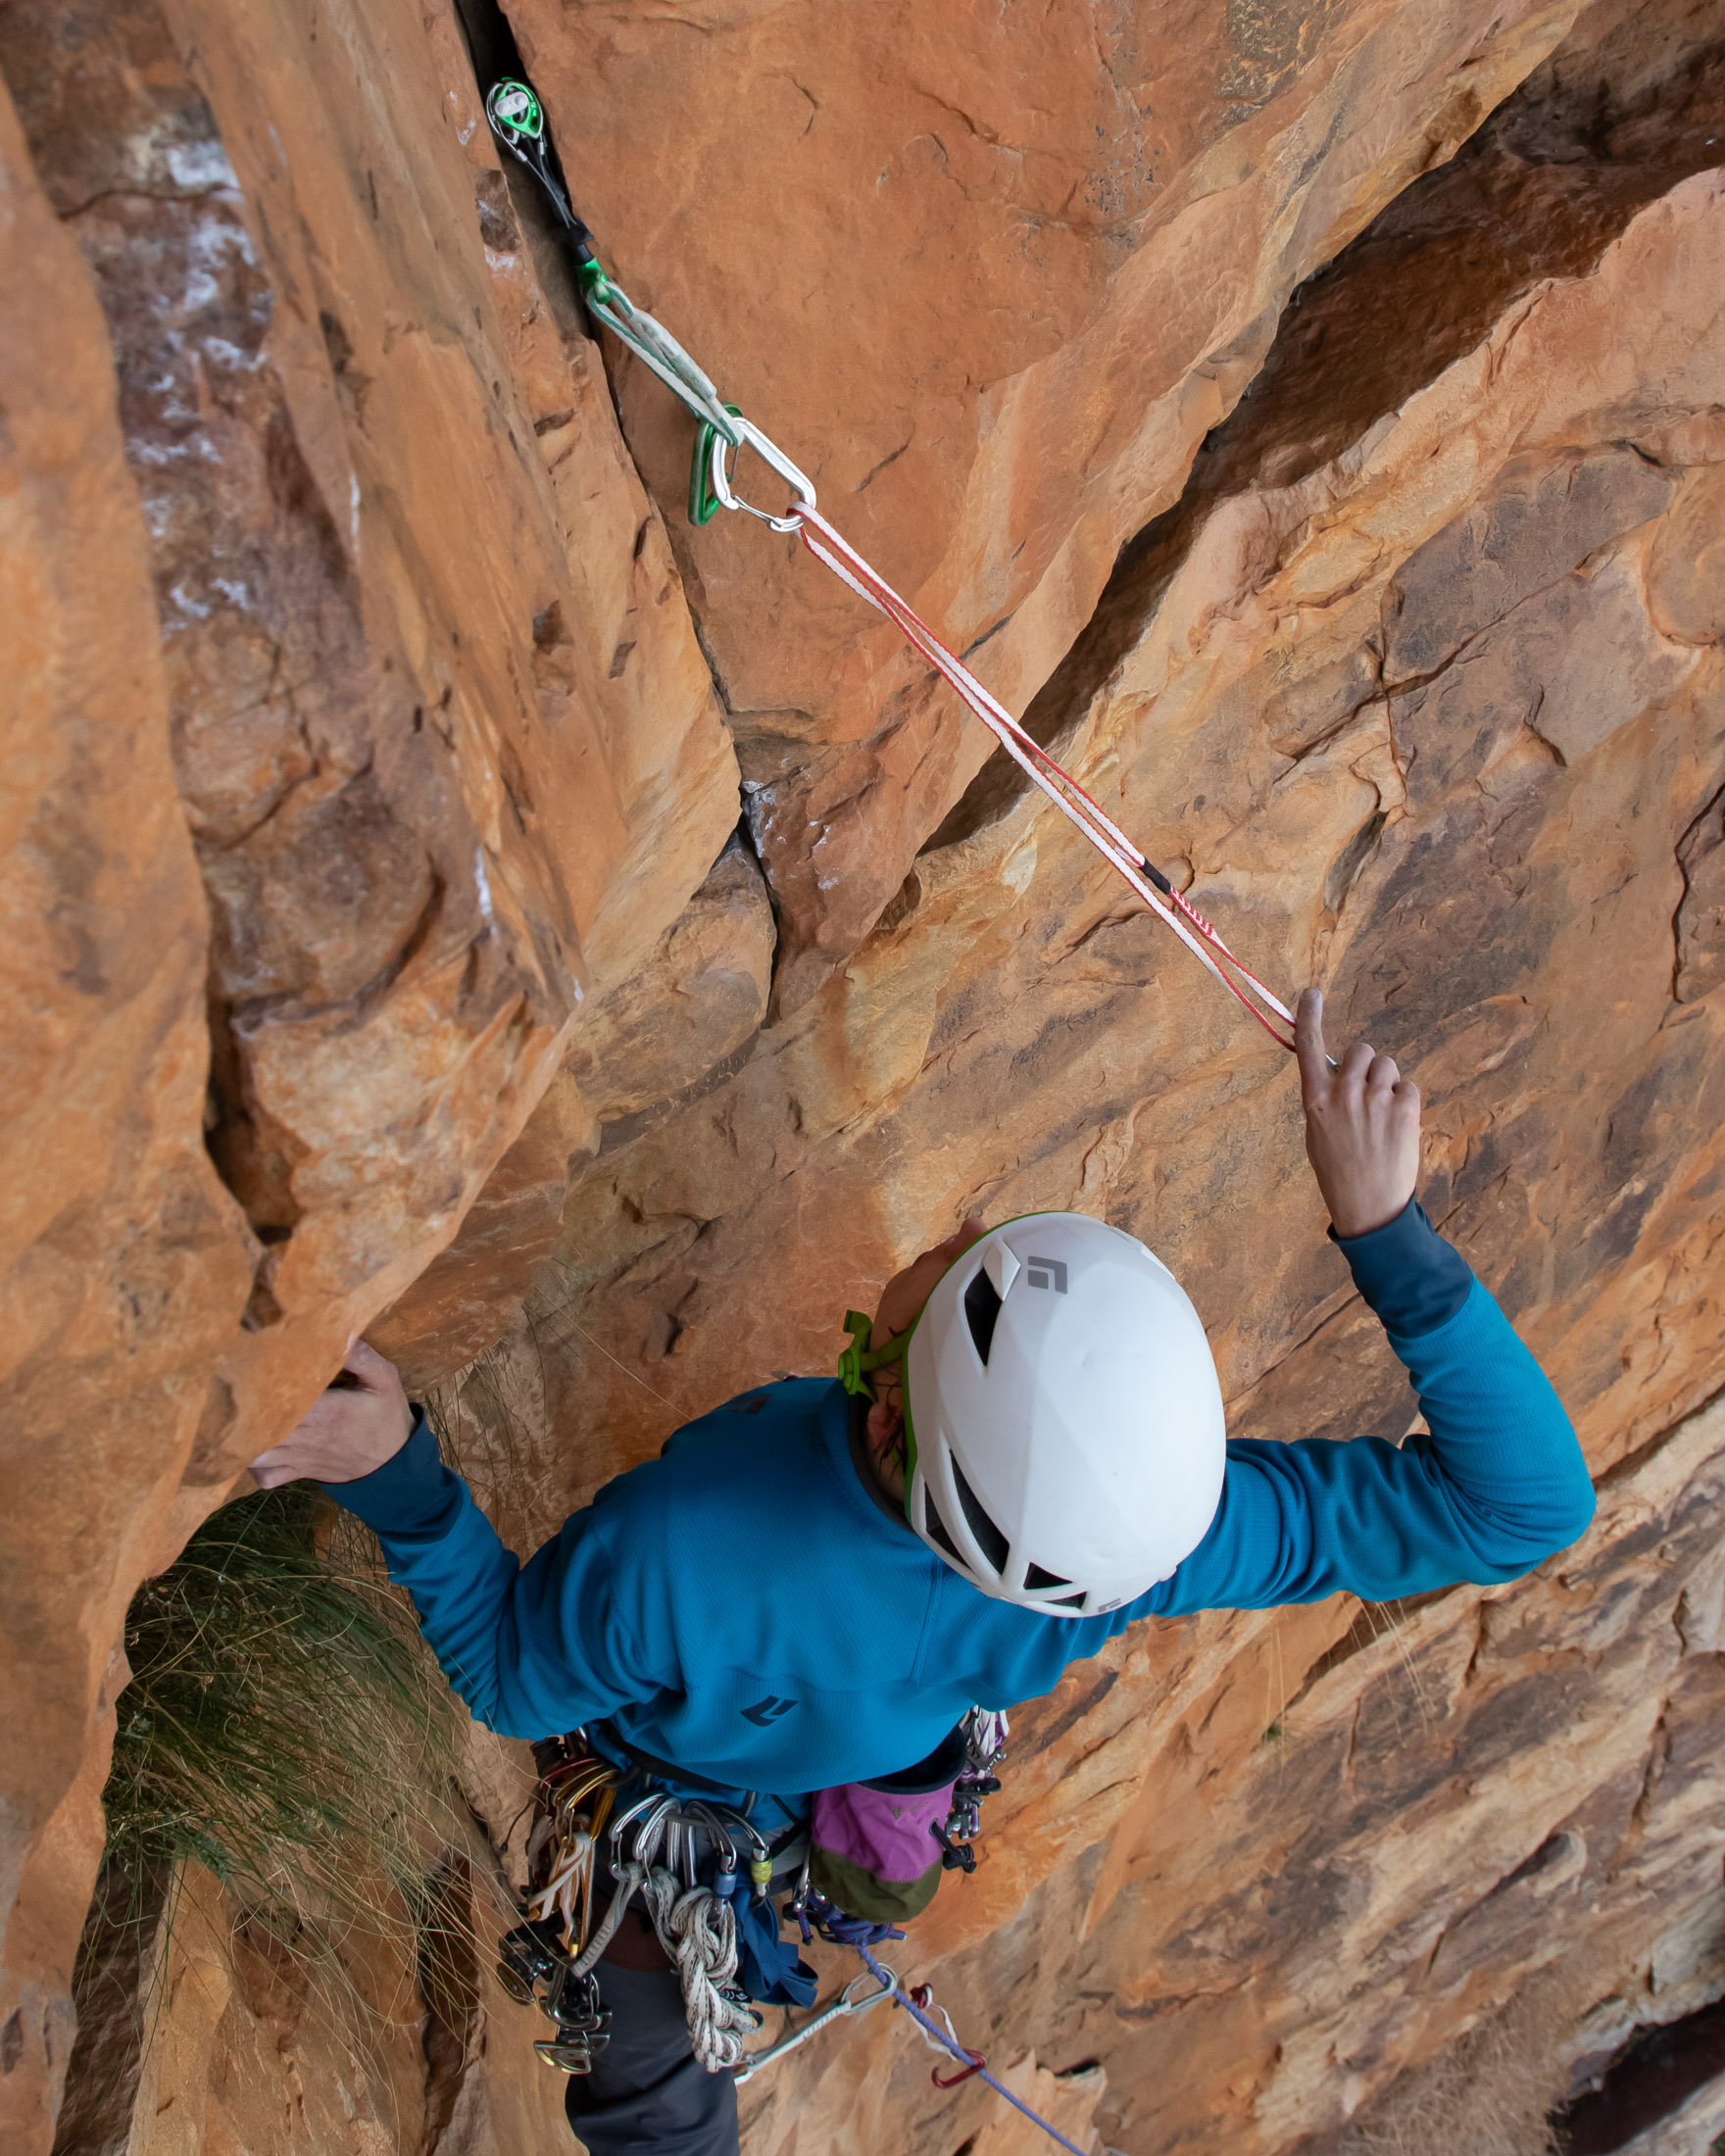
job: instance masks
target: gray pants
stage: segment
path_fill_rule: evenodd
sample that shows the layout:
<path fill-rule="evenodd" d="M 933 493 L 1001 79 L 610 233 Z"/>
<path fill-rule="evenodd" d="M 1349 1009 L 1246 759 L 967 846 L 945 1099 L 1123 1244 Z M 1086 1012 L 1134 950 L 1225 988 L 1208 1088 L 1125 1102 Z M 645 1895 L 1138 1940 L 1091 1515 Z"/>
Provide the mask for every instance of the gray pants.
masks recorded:
<path fill-rule="evenodd" d="M 569 2077 L 565 2105 L 572 2131 L 593 2156 L 740 2156 L 736 2085 L 730 2073 L 708 2074 L 692 2057 L 679 1979 L 673 1970 L 634 1970 L 605 1960 L 597 1968 L 602 2004 L 613 2015 L 609 2043 L 588 2075 Z"/>

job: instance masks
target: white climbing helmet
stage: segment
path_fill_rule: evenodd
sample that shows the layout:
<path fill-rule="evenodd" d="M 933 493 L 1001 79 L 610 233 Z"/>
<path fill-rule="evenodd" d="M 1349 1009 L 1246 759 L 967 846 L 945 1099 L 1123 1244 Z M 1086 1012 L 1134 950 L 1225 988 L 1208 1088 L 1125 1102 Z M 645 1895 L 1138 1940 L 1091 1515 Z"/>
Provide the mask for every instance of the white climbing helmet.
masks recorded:
<path fill-rule="evenodd" d="M 1085 1215 L 1044 1211 L 1015 1219 L 988 1233 L 948 1269 L 927 1300 L 906 1349 L 906 1415 L 911 1446 L 907 1514 L 917 1536 L 989 1595 L 1052 1614 L 1076 1617 L 1110 1611 L 1168 1576 L 1202 1540 L 1218 1507 L 1224 1471 L 1225 1417 L 1215 1367 L 1199 1315 L 1169 1270 L 1136 1239 Z"/>

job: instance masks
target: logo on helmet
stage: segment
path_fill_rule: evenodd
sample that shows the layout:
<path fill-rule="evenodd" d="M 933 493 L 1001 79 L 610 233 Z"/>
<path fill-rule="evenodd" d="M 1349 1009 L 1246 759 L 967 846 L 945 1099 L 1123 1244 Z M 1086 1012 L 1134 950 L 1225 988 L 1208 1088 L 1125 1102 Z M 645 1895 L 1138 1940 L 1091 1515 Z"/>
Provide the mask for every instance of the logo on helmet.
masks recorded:
<path fill-rule="evenodd" d="M 1061 1295 L 1067 1294 L 1067 1267 L 1064 1262 L 1031 1255 L 1027 1259 L 1029 1287 L 1047 1291 L 1052 1284 L 1054 1291 Z"/>

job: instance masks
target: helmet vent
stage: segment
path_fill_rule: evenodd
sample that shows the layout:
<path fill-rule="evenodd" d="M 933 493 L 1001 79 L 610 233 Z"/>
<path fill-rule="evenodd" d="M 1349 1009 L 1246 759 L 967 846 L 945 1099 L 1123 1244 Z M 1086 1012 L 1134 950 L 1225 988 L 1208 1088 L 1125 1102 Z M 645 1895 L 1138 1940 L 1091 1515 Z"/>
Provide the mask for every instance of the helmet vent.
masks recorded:
<path fill-rule="evenodd" d="M 962 1564 L 963 1560 L 934 1503 L 931 1493 L 924 1489 L 925 1530 L 933 1541 L 958 1563 Z"/>
<path fill-rule="evenodd" d="M 1059 1587 L 1069 1587 L 1072 1583 L 1067 1579 L 1054 1575 L 1032 1562 L 1028 1568 L 1024 1585 L 1027 1590 L 1038 1590 Z"/>
<path fill-rule="evenodd" d="M 998 1575 L 1004 1572 L 1009 1552 L 1009 1540 L 985 1510 L 968 1484 L 958 1461 L 955 1457 L 951 1462 L 956 1485 L 967 1524 L 991 1568 Z"/>
<path fill-rule="evenodd" d="M 964 1292 L 963 1304 L 966 1322 L 981 1362 L 987 1366 L 996 1326 L 1002 1306 L 1002 1298 L 986 1271 L 979 1268 Z"/>

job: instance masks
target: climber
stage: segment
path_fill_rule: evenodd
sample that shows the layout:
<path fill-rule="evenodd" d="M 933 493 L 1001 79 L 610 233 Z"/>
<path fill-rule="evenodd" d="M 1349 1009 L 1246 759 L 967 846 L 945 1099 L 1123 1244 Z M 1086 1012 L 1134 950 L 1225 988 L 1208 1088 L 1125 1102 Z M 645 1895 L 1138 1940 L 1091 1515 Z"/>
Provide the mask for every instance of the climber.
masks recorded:
<path fill-rule="evenodd" d="M 1349 1592 L 1370 1602 L 1517 1577 L 1579 1536 L 1593 1514 L 1590 1479 L 1564 1409 L 1496 1304 L 1416 1203 L 1420 1097 L 1392 1059 L 1356 1044 L 1333 1066 L 1325 1054 L 1320 996 L 1308 989 L 1296 1018 L 1306 1150 L 1342 1253 L 1414 1385 L 1428 1431 L 1405 1442 L 1225 1440 L 1218 1381 L 1197 1314 L 1167 1271 L 1127 1235 L 1073 1214 L 1035 1214 L 989 1231 L 973 1219 L 890 1281 L 846 1361 L 847 1386 L 814 1377 L 765 1385 L 684 1428 L 660 1456 L 611 1483 L 524 1565 L 503 1547 L 384 1360 L 360 1343 L 347 1357 L 355 1388 L 331 1391 L 253 1470 L 265 1487 L 308 1475 L 375 1530 L 452 1684 L 483 1723 L 519 1737 L 600 1728 L 623 1757 L 730 1790 L 805 1792 L 885 1776 L 931 1755 L 968 1709 L 1035 1698 L 1128 1623 L 1213 1607 L 1263 1607 Z M 569 2080 L 568 2118 L 588 2149 L 715 2156 L 737 2148 L 735 2084 L 690 2057 L 675 1979 L 646 1940 L 624 1929 L 599 1971 L 613 2042 L 593 2073 Z"/>

